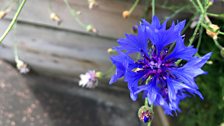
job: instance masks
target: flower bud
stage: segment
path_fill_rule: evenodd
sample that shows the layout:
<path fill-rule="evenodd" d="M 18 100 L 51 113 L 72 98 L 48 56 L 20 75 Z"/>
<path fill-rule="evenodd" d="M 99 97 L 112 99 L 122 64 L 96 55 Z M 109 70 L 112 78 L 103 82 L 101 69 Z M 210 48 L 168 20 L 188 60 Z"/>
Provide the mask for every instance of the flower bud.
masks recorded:
<path fill-rule="evenodd" d="M 89 25 L 86 26 L 86 30 L 89 32 L 91 32 L 96 33 L 97 31 L 93 26 L 89 24 Z"/>
<path fill-rule="evenodd" d="M 153 117 L 153 111 L 150 107 L 146 106 L 142 106 L 139 110 L 138 112 L 138 116 L 139 118 L 142 122 L 147 123 L 151 122 Z"/>
<path fill-rule="evenodd" d="M 133 33 L 137 33 L 138 31 L 138 26 L 136 25 L 135 24 L 132 28 Z"/>
<path fill-rule="evenodd" d="M 90 9 L 91 9 L 99 4 L 95 1 L 97 0 L 88 0 L 89 8 Z"/>
<path fill-rule="evenodd" d="M 25 74 L 29 72 L 31 70 L 27 67 L 29 66 L 23 62 L 23 61 L 18 59 L 17 61 L 16 59 L 16 64 L 17 68 L 21 74 Z"/>
<path fill-rule="evenodd" d="M 110 54 L 116 54 L 117 53 L 116 50 L 111 49 L 113 48 L 108 48 L 107 52 Z"/>
<path fill-rule="evenodd" d="M 103 73 L 101 72 L 96 72 L 96 76 L 98 79 L 102 79 L 103 77 Z"/>
<path fill-rule="evenodd" d="M 210 30 L 211 29 L 206 29 L 206 31 L 207 35 L 211 37 L 215 40 L 217 40 L 218 36 L 218 34 L 219 26 L 214 24 L 211 24 L 208 26 L 212 29 Z"/>
<path fill-rule="evenodd" d="M 209 0 L 208 2 L 208 6 L 209 6 L 213 5 L 214 1 L 215 0 Z"/>
<path fill-rule="evenodd" d="M 58 25 L 60 25 L 62 21 L 61 19 L 56 13 L 52 12 L 50 15 L 50 19 L 53 21 L 57 22 Z"/>
<path fill-rule="evenodd" d="M 126 19 L 130 16 L 130 12 L 126 10 L 127 11 L 123 11 L 122 14 L 123 18 Z"/>
<path fill-rule="evenodd" d="M 6 11 L 2 11 L 1 9 L 0 14 L 0 19 L 3 19 L 7 14 L 7 12 Z"/>
<path fill-rule="evenodd" d="M 207 64 L 212 65 L 213 63 L 214 62 L 210 60 L 206 62 Z"/>

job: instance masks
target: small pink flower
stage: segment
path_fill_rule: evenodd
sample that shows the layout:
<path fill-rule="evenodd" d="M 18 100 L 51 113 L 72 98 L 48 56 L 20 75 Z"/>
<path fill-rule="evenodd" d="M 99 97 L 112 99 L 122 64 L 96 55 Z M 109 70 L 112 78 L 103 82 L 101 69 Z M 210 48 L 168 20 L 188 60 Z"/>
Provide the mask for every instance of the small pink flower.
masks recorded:
<path fill-rule="evenodd" d="M 89 71 L 87 73 L 83 74 L 80 75 L 81 80 L 79 82 L 79 86 L 85 87 L 88 88 L 94 88 L 98 85 L 98 81 L 97 72 L 94 71 L 96 70 L 93 70 Z"/>

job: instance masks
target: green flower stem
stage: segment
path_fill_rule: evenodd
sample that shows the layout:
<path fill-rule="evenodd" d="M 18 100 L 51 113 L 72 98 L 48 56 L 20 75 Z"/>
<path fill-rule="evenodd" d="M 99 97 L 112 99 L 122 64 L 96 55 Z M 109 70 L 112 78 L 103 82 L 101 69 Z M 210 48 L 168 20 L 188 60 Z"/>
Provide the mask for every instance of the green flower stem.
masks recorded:
<path fill-rule="evenodd" d="M 218 34 L 224 35 L 224 32 L 219 31 Z"/>
<path fill-rule="evenodd" d="M 145 98 L 145 102 L 144 105 L 147 106 L 148 106 L 148 100 L 149 99 Z"/>
<path fill-rule="evenodd" d="M 198 51 L 199 49 L 201 44 L 203 30 L 203 27 L 200 27 L 199 33 L 199 37 L 197 45 L 197 47 L 196 47 Z M 197 56 L 200 56 L 197 50 L 196 57 Z"/>
<path fill-rule="evenodd" d="M 8 34 L 12 29 L 17 20 L 18 17 L 26 2 L 26 0 L 23 0 L 20 5 L 18 9 L 17 10 L 17 11 L 14 16 L 11 22 L 8 27 L 3 34 L 0 39 L 0 45 L 2 42 Z"/>
<path fill-rule="evenodd" d="M 18 52 L 17 45 L 14 41 L 13 46 L 14 44 L 14 48 L 13 51 L 14 49 L 14 54 L 15 62 L 17 63 L 19 60 Z"/>
<path fill-rule="evenodd" d="M 133 11 L 134 11 L 138 4 L 140 0 L 136 0 L 132 6 L 129 10 L 130 15 Z"/>
<path fill-rule="evenodd" d="M 213 39 L 214 42 L 217 47 L 218 47 L 221 51 L 224 47 L 222 47 L 216 39 Z"/>
<path fill-rule="evenodd" d="M 201 43 L 203 30 L 203 27 L 200 27 L 199 33 L 199 37 L 197 45 L 196 49 L 197 48 L 198 51 Z"/>
<path fill-rule="evenodd" d="M 68 1 L 69 0 L 64 0 L 64 2 L 69 10 L 70 13 L 74 18 L 78 24 L 82 27 L 86 29 L 86 27 L 89 25 L 86 25 L 79 19 L 77 14 L 76 13 L 76 12 L 71 6 Z"/>
<path fill-rule="evenodd" d="M 200 26 L 203 19 L 203 16 L 201 15 L 197 25 L 191 38 L 190 37 L 190 41 L 188 45 L 189 46 L 191 46 L 192 45 L 198 31 Z"/>
<path fill-rule="evenodd" d="M 197 11 L 201 11 L 200 10 L 199 8 L 193 0 L 190 0 L 190 1 Z"/>
<path fill-rule="evenodd" d="M 209 29 L 211 31 L 216 32 L 206 24 L 202 23 L 201 22 L 201 27 L 202 25 L 205 29 Z"/>
<path fill-rule="evenodd" d="M 187 9 L 189 7 L 187 6 L 180 8 L 174 11 L 173 14 L 168 17 L 169 19 L 170 17 L 170 19 L 174 17 L 181 12 Z"/>
<path fill-rule="evenodd" d="M 151 2 L 152 8 L 152 18 L 155 14 L 155 0 L 152 0 L 152 4 Z"/>
<path fill-rule="evenodd" d="M 151 5 L 149 0 L 144 1 L 147 3 L 145 3 L 146 5 L 144 13 L 144 17 L 145 19 L 149 19 L 148 16 L 148 15 L 150 11 L 150 7 Z"/>
<path fill-rule="evenodd" d="M 203 14 L 205 14 L 206 11 L 204 9 L 202 4 L 200 0 L 197 0 L 197 2 L 202 13 Z"/>
<path fill-rule="evenodd" d="M 197 15 L 197 14 L 198 13 L 194 14 L 193 18 L 192 16 L 191 18 L 186 25 L 183 30 L 182 33 L 186 33 L 185 32 L 187 29 L 191 24 L 193 20 Z"/>
<path fill-rule="evenodd" d="M 207 13 L 208 16 L 219 18 L 224 18 L 224 14 L 217 14 L 211 13 Z"/>
<path fill-rule="evenodd" d="M 148 107 L 149 107 L 148 100 L 146 96 L 145 100 L 144 105 Z M 151 120 L 148 124 L 147 122 L 147 126 L 151 126 Z M 150 105 L 150 109 L 153 110 L 153 105 Z"/>
<path fill-rule="evenodd" d="M 147 126 L 151 126 L 151 122 L 150 121 L 147 125 Z"/>

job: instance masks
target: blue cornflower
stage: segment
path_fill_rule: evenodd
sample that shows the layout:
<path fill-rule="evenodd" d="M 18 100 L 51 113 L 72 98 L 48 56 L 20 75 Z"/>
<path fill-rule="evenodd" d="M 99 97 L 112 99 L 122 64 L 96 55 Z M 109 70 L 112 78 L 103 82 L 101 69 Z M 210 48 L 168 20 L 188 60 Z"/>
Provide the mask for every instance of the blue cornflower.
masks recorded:
<path fill-rule="evenodd" d="M 178 105 L 180 101 L 189 96 L 189 94 L 194 94 L 198 95 L 202 100 L 203 98 L 202 94 L 199 91 L 194 79 L 197 76 L 206 73 L 201 68 L 211 56 L 211 53 L 206 54 L 205 56 L 201 57 L 194 56 L 197 50 L 191 46 L 186 47 L 184 44 L 184 39 L 181 33 L 185 25 L 185 21 L 182 21 L 176 24 L 174 22 L 168 29 L 166 25 L 167 20 L 161 25 L 158 18 L 154 16 L 150 25 L 144 18 L 138 26 L 138 35 L 128 34 L 127 33 L 125 38 L 118 39 L 118 46 L 114 47 L 118 54 L 111 57 L 112 63 L 116 66 L 116 70 L 110 81 L 110 85 L 116 81 L 120 78 L 124 77 L 124 81 L 128 83 L 128 87 L 130 91 L 130 97 L 135 101 L 137 98 L 138 93 L 143 92 L 143 97 L 148 99 L 148 103 L 153 105 L 160 106 L 164 109 L 166 114 L 172 115 L 172 112 L 180 111 Z M 175 45 L 172 49 L 173 42 Z M 176 62 L 183 61 L 180 63 Z"/>

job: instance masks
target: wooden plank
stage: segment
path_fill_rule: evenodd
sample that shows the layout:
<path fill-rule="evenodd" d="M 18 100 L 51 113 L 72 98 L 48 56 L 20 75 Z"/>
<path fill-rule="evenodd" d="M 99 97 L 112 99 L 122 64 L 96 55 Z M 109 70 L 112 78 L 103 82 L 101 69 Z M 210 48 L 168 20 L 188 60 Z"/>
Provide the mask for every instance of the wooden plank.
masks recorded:
<path fill-rule="evenodd" d="M 144 6 L 139 5 L 128 20 L 123 19 L 121 15 L 122 11 L 130 8 L 132 2 L 125 2 L 114 0 L 97 0 L 99 6 L 91 10 L 88 9 L 88 5 L 87 0 L 70 0 L 71 5 L 77 10 L 79 10 L 83 13 L 80 15 L 80 19 L 86 24 L 91 23 L 99 31 L 96 35 L 117 38 L 123 36 L 123 34 L 127 32 L 131 32 L 132 26 L 136 24 L 140 19 L 143 14 L 144 10 Z M 87 32 L 79 25 L 75 21 L 72 16 L 70 16 L 69 12 L 62 0 L 54 0 L 53 2 L 49 2 L 53 0 L 29 0 L 26 4 L 19 18 L 19 20 L 38 24 L 47 25 L 63 29 L 66 29 L 83 32 Z M 59 26 L 54 22 L 50 20 L 49 16 L 51 12 L 48 6 L 51 6 L 53 11 L 60 15 L 63 21 L 63 23 Z M 162 17 L 170 14 L 169 10 L 158 9 L 156 13 Z M 11 19 L 16 9 L 14 8 L 12 12 L 8 15 L 8 19 Z M 0 0 L 0 1 L 4 6 L 5 0 Z"/>
<path fill-rule="evenodd" d="M 71 76 L 77 75 L 91 69 L 106 71 L 111 65 L 109 61 L 109 56 L 107 53 L 107 49 L 115 45 L 115 40 L 106 39 L 88 35 L 69 32 L 53 29 L 43 27 L 39 26 L 35 26 L 27 24 L 18 24 L 15 31 L 10 33 L 7 37 L 4 42 L 4 46 L 1 46 L 0 51 L 0 57 L 8 60 L 13 62 L 13 43 L 18 43 L 18 51 L 20 58 L 29 64 L 34 70 L 43 72 L 46 71 L 49 73 L 58 75 Z M 1 29 L 6 27 L 9 22 L 5 21 L 0 22 Z"/>

